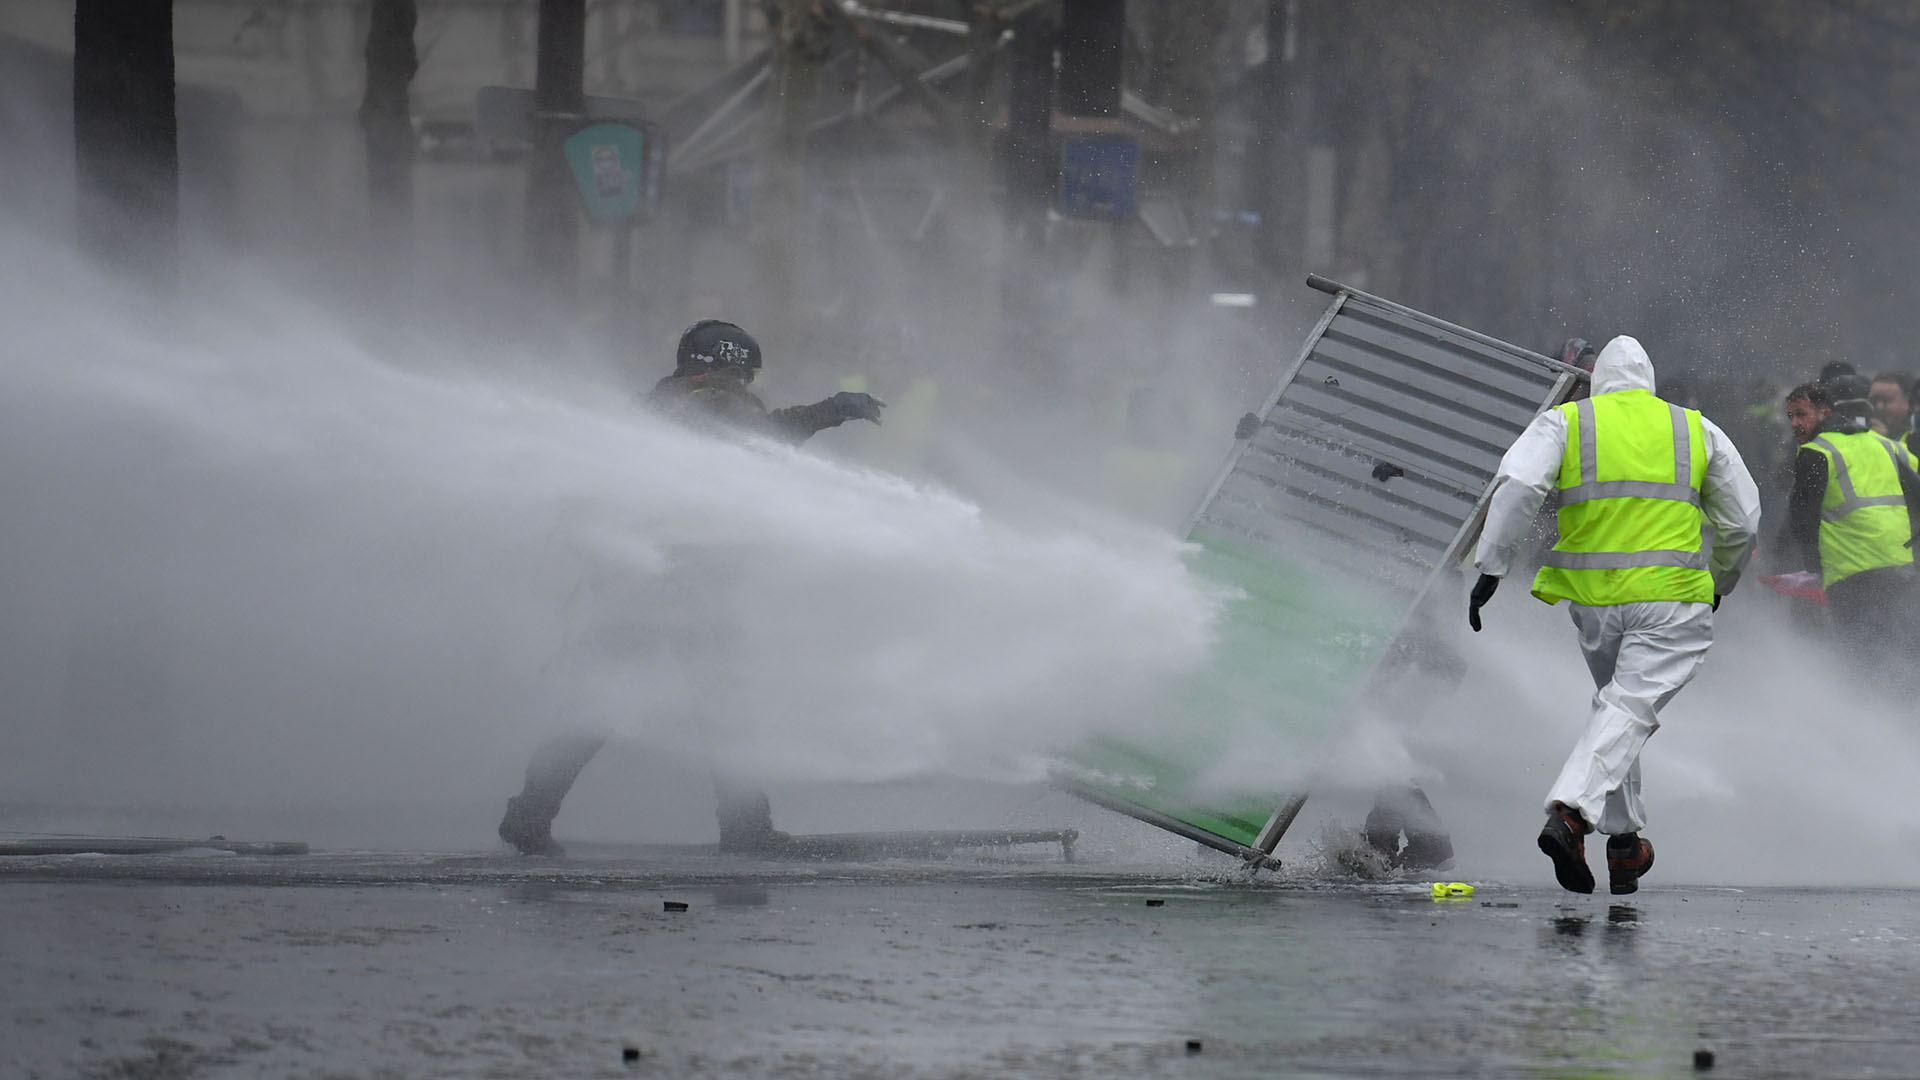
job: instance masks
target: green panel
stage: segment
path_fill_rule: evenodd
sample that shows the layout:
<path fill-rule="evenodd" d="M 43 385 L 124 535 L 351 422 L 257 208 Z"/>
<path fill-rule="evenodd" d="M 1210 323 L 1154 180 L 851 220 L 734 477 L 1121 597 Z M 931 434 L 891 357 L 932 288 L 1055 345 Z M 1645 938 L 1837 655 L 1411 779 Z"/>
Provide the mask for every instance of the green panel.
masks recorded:
<path fill-rule="evenodd" d="M 641 129 L 623 123 L 599 122 L 588 125 L 565 140 L 563 151 L 591 219 L 598 221 L 622 220 L 634 217 L 639 212 L 647 137 Z"/>
<path fill-rule="evenodd" d="M 1059 774 L 1065 779 L 1237 845 L 1251 847 L 1267 820 L 1288 798 L 1279 781 L 1251 790 L 1224 785 L 1213 776 L 1249 745 L 1300 762 L 1313 753 L 1344 716 L 1394 637 L 1405 611 L 1405 600 L 1386 590 L 1375 591 L 1304 556 L 1287 560 L 1202 529 L 1195 531 L 1191 567 L 1198 575 L 1238 590 L 1221 615 L 1209 663 L 1174 686 L 1159 712 L 1169 718 L 1163 733 L 1144 743 L 1101 738 L 1077 748 Z"/>

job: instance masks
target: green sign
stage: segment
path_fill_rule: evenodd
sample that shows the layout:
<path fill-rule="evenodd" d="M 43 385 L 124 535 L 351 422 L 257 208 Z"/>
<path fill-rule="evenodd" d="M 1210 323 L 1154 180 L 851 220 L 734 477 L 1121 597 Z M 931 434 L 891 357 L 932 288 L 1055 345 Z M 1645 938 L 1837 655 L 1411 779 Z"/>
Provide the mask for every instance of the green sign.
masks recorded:
<path fill-rule="evenodd" d="M 630 124 L 603 121 L 587 125 L 568 138 L 563 147 L 565 156 L 583 198 L 589 218 L 595 221 L 618 221 L 635 217 L 639 212 L 646 178 L 645 159 L 648 138 L 643 130 Z"/>

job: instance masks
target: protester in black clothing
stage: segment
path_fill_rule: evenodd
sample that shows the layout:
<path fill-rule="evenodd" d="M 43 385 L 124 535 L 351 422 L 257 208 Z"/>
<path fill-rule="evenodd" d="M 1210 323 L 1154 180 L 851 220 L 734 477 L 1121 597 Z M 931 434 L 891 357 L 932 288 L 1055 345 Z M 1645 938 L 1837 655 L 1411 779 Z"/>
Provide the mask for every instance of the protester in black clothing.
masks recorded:
<path fill-rule="evenodd" d="M 853 419 L 865 419 L 878 424 L 884 403 L 866 393 L 843 391 L 813 404 L 770 410 L 748 387 L 761 367 L 760 345 L 738 325 L 717 320 L 703 320 L 687 330 L 676 347 L 676 370 L 656 383 L 646 402 L 670 418 L 693 425 L 769 436 L 798 444 L 823 430 Z"/>
<path fill-rule="evenodd" d="M 880 424 L 883 402 L 863 392 L 841 392 L 813 404 L 771 410 L 748 387 L 761 365 L 761 347 L 742 327 L 718 320 L 704 320 L 687 329 L 677 345 L 675 370 L 656 384 L 645 400 L 650 407 L 677 421 L 710 430 L 764 436 L 798 444 L 820 431 L 857 418 Z M 524 854 L 561 855 L 565 850 L 551 837 L 551 825 L 576 778 L 606 740 L 602 733 L 581 731 L 552 736 L 538 748 L 527 769 L 523 791 L 511 799 L 497 833 Z M 717 776 L 721 850 L 774 853 L 786 836 L 772 827 L 770 803 L 762 791 Z M 693 603 L 711 587 L 708 579 L 687 583 Z"/>

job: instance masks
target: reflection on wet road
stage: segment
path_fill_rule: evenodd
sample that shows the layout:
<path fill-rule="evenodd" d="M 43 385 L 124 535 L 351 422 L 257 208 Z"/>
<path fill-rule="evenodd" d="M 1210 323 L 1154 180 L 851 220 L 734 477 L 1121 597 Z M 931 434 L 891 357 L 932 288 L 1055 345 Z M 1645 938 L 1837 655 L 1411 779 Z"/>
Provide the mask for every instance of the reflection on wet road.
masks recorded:
<path fill-rule="evenodd" d="M 1650 888 L 1625 903 L 1484 882 L 1471 899 L 1432 901 L 1425 882 L 1359 886 L 1270 879 L 1214 882 L 1116 875 L 1089 868 L 975 864 L 785 867 L 693 857 L 548 863 L 479 857 L 321 855 L 282 861 L 231 856 L 11 860 L 0 868 L 0 1036 L 12 1075 L 47 1076 L 1163 1076 L 1392 1075 L 1689 1076 L 1705 1050 L 1717 1076 L 1907 1075 L 1920 1063 L 1920 893 Z"/>

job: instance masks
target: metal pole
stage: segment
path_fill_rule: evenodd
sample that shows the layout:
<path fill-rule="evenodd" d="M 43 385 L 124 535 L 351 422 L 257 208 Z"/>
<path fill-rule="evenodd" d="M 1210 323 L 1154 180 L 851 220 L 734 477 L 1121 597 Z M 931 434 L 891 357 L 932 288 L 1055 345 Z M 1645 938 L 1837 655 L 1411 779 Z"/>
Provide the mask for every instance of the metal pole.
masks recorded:
<path fill-rule="evenodd" d="M 737 90 L 730 96 L 677 145 L 676 154 L 682 159 L 692 159 L 697 157 L 697 150 L 712 131 L 768 81 L 772 69 L 770 64 L 760 68 Z"/>
<path fill-rule="evenodd" d="M 1120 109 L 1121 103 L 1126 7 L 1124 0 L 1063 0 L 1058 85 L 1060 112 L 1074 116 L 1114 116 Z"/>
<path fill-rule="evenodd" d="M 561 295 L 570 294 L 578 278 L 578 214 L 569 187 L 571 182 L 563 155 L 563 143 L 584 117 L 584 55 L 586 20 L 586 0 L 539 0 L 534 115 L 534 155 L 529 167 L 526 206 L 527 251 L 535 279 Z"/>
<path fill-rule="evenodd" d="M 999 348 L 1001 363 L 1027 365 L 1052 353 L 1044 342 L 1046 325 L 1046 228 L 1052 181 L 1051 122 L 1054 92 L 1054 54 L 1058 26 L 1041 14 L 1025 16 L 1015 27 L 1008 62 L 1009 88 L 1007 140 L 1003 175 L 1005 183 L 1005 244 L 1001 261 Z M 1027 374 L 1041 393 L 1059 393 L 1065 373 L 1047 368 L 1028 368 Z"/>
<path fill-rule="evenodd" d="M 1260 263 L 1272 270 L 1281 265 L 1280 212 L 1282 207 L 1280 158 L 1283 141 L 1288 131 L 1288 41 L 1292 31 L 1292 0 L 1268 0 L 1265 24 L 1267 52 L 1255 83 L 1260 106 L 1254 116 L 1254 134 L 1246 160 L 1246 179 L 1251 205 L 1261 218 L 1256 230 L 1255 254 Z"/>
<path fill-rule="evenodd" d="M 1277 845 L 1296 819 L 1306 803 L 1310 793 L 1304 792 L 1292 796 L 1269 818 L 1256 838 L 1253 847 L 1264 855 L 1271 856 Z"/>
<path fill-rule="evenodd" d="M 804 230 L 807 144 L 815 84 L 829 52 L 830 30 L 816 5 L 806 0 L 780 0 L 774 32 L 770 94 L 762 119 L 759 196 L 755 216 L 762 302 L 767 320 L 777 325 L 789 323 L 795 314 L 800 255 Z"/>
<path fill-rule="evenodd" d="M 613 228 L 610 284 L 609 335 L 612 359 L 617 363 L 627 358 L 629 343 L 626 332 L 631 322 L 629 317 L 632 305 L 631 267 L 634 220 L 618 221 Z"/>
<path fill-rule="evenodd" d="M 743 0 L 724 0 L 722 11 L 724 55 L 725 61 L 730 65 L 738 63 L 742 46 L 744 17 Z"/>
<path fill-rule="evenodd" d="M 419 66 L 414 37 L 418 22 L 416 0 L 372 0 L 365 46 L 365 89 L 358 113 L 364 139 L 368 185 L 369 225 L 379 273 L 390 281 L 401 260 L 410 253 L 415 137 L 411 122 L 409 88 Z"/>
<path fill-rule="evenodd" d="M 1008 150 L 1006 173 L 1008 223 L 1014 233 L 1031 242 L 1038 241 L 1049 201 L 1051 115 L 1054 90 L 1053 52 L 1056 34 L 1053 26 L 1041 16 L 1029 16 L 1017 26 L 1009 61 Z"/>
<path fill-rule="evenodd" d="M 77 0 L 74 9 L 73 115 L 72 126 L 77 187 L 76 224 L 81 247 L 117 267 L 148 275 L 157 284 L 172 279 L 177 257 L 179 169 L 172 4 L 168 2 L 123 3 L 112 0 Z"/>

